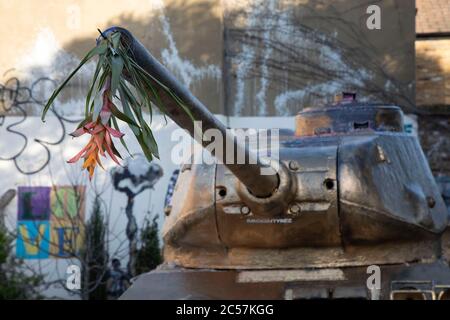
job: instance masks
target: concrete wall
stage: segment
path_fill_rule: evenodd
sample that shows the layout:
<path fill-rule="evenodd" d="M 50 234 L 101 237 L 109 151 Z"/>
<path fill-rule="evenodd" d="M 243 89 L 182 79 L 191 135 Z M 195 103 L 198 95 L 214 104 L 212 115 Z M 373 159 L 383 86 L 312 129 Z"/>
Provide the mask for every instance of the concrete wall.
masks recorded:
<path fill-rule="evenodd" d="M 322 0 L 254 0 L 236 1 L 202 0 L 94 1 L 68 0 L 39 2 L 28 0 L 17 2 L 2 0 L 0 4 L 0 17 L 5 26 L 2 31 L 3 46 L 0 55 L 0 83 L 14 91 L 18 85 L 10 78 L 17 76 L 22 87 L 33 88 L 33 96 L 43 101 L 54 86 L 50 81 L 37 81 L 43 77 L 59 82 L 93 44 L 98 35 L 97 28 L 104 29 L 112 25 L 120 25 L 129 28 L 151 51 L 160 60 L 214 112 L 229 115 L 293 115 L 301 108 L 326 102 L 336 93 L 343 90 L 356 90 L 362 100 L 372 99 L 399 104 L 408 109 L 414 106 L 414 30 L 414 1 L 386 0 L 375 2 L 381 9 L 381 30 L 369 30 L 366 25 L 368 4 L 353 0 L 326 1 Z M 75 104 L 80 100 L 94 67 L 92 62 L 65 93 L 60 103 L 70 105 L 70 111 L 61 107 L 61 112 L 77 113 Z M 39 107 L 28 106 L 35 114 L 39 113 Z"/>
<path fill-rule="evenodd" d="M 19 154 L 15 161 L 0 161 L 0 193 L 23 186 L 45 187 L 82 185 L 86 187 L 86 194 L 84 203 L 85 221 L 90 217 L 93 210 L 93 203 L 97 194 L 101 196 L 101 209 L 106 219 L 106 227 L 108 231 L 107 245 L 111 259 L 117 257 L 125 268 L 128 258 L 128 244 L 125 232 L 127 221 L 124 210 L 127 202 L 125 194 L 115 190 L 111 181 L 111 169 L 117 166 L 110 160 L 104 162 L 105 170 L 99 168 L 91 182 L 81 168 L 81 163 L 69 164 L 65 162 L 81 149 L 87 142 L 86 137 L 75 139 L 64 139 L 61 143 L 53 145 L 45 145 L 49 150 L 48 158 L 42 144 L 35 141 L 55 141 L 65 131 L 58 118 L 50 115 L 44 127 L 38 117 L 30 116 L 16 128 L 28 139 L 26 145 L 23 138 L 14 133 L 0 132 L 1 141 L 0 152 L 3 157 L 15 155 L 18 149 L 25 146 L 25 151 Z M 177 142 L 171 142 L 170 134 L 177 126 L 171 122 L 164 126 L 165 121 L 157 115 L 152 127 L 154 131 L 156 140 L 165 142 L 160 144 L 161 161 L 153 162 L 162 167 L 164 174 L 157 182 L 153 189 L 146 190 L 137 196 L 134 201 L 134 213 L 139 228 L 143 226 L 145 217 L 159 217 L 157 221 L 161 226 L 164 219 L 164 200 L 172 173 L 178 167 L 170 161 L 171 147 Z M 67 266 L 71 264 L 81 265 L 77 259 L 62 259 L 55 256 L 49 256 L 49 258 L 25 260 L 26 264 L 35 272 L 44 276 L 47 283 L 58 281 L 43 292 L 47 297 L 80 298 L 76 293 L 72 294 L 64 289 L 65 283 Z M 6 225 L 12 232 L 16 231 L 18 212 L 18 196 L 5 208 L 5 219 Z M 128 143 L 131 153 L 140 153 L 138 143 L 133 139 L 129 139 L 132 135 L 127 126 L 122 129 L 128 138 Z M 5 119 L 4 126 L 9 126 L 19 122 L 24 118 L 17 116 L 12 116 Z M 40 168 L 43 164 L 47 164 L 38 172 L 30 175 L 20 173 L 19 169 L 25 172 Z M 65 123 L 65 129 L 71 131 L 75 128 L 75 124 Z M 126 155 L 119 142 L 118 148 L 122 154 Z M 69 252 L 75 252 L 75 247 L 69 248 Z"/>
<path fill-rule="evenodd" d="M 366 11 L 371 2 L 352 1 L 296 0 L 270 0 L 266 1 L 227 1 L 224 8 L 225 56 L 224 78 L 226 91 L 226 106 L 228 113 L 236 115 L 292 115 L 305 106 L 316 106 L 331 100 L 334 94 L 343 90 L 357 91 L 360 100 L 372 100 L 398 104 L 408 110 L 414 109 L 414 16 L 415 12 L 414 1 L 399 1 L 389 0 L 373 2 L 381 9 L 381 30 L 369 30 L 366 23 L 369 16 Z"/>
<path fill-rule="evenodd" d="M 0 19 L 4 26 L 1 32 L 3 44 L 0 56 L 0 83 L 13 91 L 17 88 L 16 82 L 10 79 L 17 76 L 23 87 L 31 88 L 34 83 L 33 94 L 40 100 L 44 100 L 50 94 L 53 85 L 48 81 L 35 82 L 44 77 L 48 77 L 58 82 L 70 72 L 89 49 L 95 45 L 95 39 L 98 35 L 97 28 L 104 29 L 113 25 L 119 25 L 130 29 L 145 45 L 159 59 L 212 110 L 222 114 L 221 76 L 222 48 L 222 11 L 219 1 L 209 0 L 157 0 L 105 1 L 61 0 L 35 1 L 31 0 L 17 1 L 1 0 L 0 5 Z M 66 91 L 60 104 L 72 104 L 71 108 L 78 108 L 72 105 L 83 97 L 87 83 L 93 73 L 94 63 L 90 63 L 72 84 L 72 88 Z M 33 114 L 39 113 L 39 107 L 27 106 L 31 108 Z M 70 112 L 65 108 L 61 108 L 62 112 Z"/>

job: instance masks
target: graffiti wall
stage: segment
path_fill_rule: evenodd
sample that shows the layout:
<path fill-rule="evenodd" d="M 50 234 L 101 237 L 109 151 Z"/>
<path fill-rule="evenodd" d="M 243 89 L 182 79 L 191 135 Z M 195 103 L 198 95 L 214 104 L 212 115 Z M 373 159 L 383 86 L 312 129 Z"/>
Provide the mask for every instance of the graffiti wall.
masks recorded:
<path fill-rule="evenodd" d="M 353 0 L 326 1 L 322 0 L 226 0 L 155 0 L 109 1 L 103 0 L 92 2 L 66 0 L 60 1 L 47 1 L 43 4 L 30 0 L 21 1 L 21 6 L 4 0 L 0 2 L 2 22 L 16 25 L 13 32 L 4 32 L 3 39 L 7 44 L 0 53 L 1 95 L 4 109 L 8 110 L 14 100 L 18 100 L 22 108 L 38 114 L 40 109 L 39 102 L 44 101 L 49 91 L 76 65 L 98 36 L 97 28 L 104 29 L 112 25 L 119 25 L 130 29 L 161 62 L 215 113 L 238 116 L 293 115 L 301 108 L 329 101 L 335 93 L 344 90 L 358 91 L 360 99 L 371 99 L 398 104 L 407 109 L 414 109 L 415 81 L 414 56 L 415 27 L 415 1 L 385 0 L 375 2 L 380 11 L 380 29 L 368 29 L 367 22 L 370 16 L 368 9 L 372 3 Z M 81 112 L 84 90 L 95 68 L 92 62 L 85 68 L 59 102 L 62 107 L 57 111 L 62 115 L 73 115 Z M 14 18 L 26 10 L 34 12 L 33 19 L 17 23 Z M 21 114 L 20 108 L 8 112 Z"/>
<path fill-rule="evenodd" d="M 414 1 L 387 0 L 377 1 L 382 10 L 382 29 L 368 32 L 366 26 L 366 7 L 356 0 L 323 1 L 319 0 L 248 0 L 244 1 L 196 0 L 111 0 L 85 1 L 77 0 L 19 1 L 0 0 L 0 20 L 12 28 L 3 28 L 1 32 L 3 45 L 0 56 L 0 192 L 13 188 L 18 194 L 4 212 L 5 223 L 16 236 L 16 254 L 35 272 L 46 275 L 46 281 L 56 284 L 46 291 L 47 296 L 77 297 L 63 289 L 67 266 L 80 263 L 77 256 L 83 244 L 83 232 L 99 198 L 108 233 L 107 246 L 110 258 L 118 258 L 125 266 L 128 260 L 130 234 L 144 225 L 145 218 L 156 218 L 160 226 L 164 220 L 164 208 L 172 195 L 179 165 L 170 161 L 174 143 L 170 135 L 178 126 L 159 115 L 154 116 L 151 126 L 159 145 L 160 160 L 155 160 L 152 165 L 126 158 L 127 171 L 107 161 L 104 170 L 99 170 L 92 181 L 82 172 L 80 164 L 70 165 L 65 162 L 79 151 L 87 141 L 82 138 L 71 140 L 66 133 L 73 131 L 83 112 L 87 86 L 95 68 L 95 62 L 87 63 L 55 103 L 44 126 L 39 116 L 44 105 L 53 90 L 78 64 L 98 35 L 97 28 L 104 29 L 114 24 L 129 28 L 155 56 L 214 113 L 230 127 L 281 128 L 294 129 L 293 115 L 301 108 L 322 103 L 343 89 L 357 91 L 362 100 L 372 98 L 401 105 L 410 109 L 414 96 L 414 70 L 408 67 L 414 63 Z M 130 154 L 141 153 L 137 141 L 129 139 Z M 128 128 L 121 128 L 127 137 L 134 137 Z M 16 17 L 28 17 L 31 11 L 34 17 L 23 20 Z"/>
<path fill-rule="evenodd" d="M 84 209 L 84 205 L 83 201 L 85 188 L 77 186 L 57 186 L 53 187 L 18 187 L 18 197 L 16 254 L 18 258 L 27 259 L 37 259 L 60 258 L 74 257 L 78 255 L 83 243 Z"/>
<path fill-rule="evenodd" d="M 95 200 L 99 199 L 105 227 L 107 231 L 106 244 L 110 259 L 117 258 L 126 267 L 129 251 L 126 225 L 130 222 L 128 204 L 132 195 L 132 214 L 137 232 L 143 227 L 146 219 L 157 218 L 158 225 L 162 225 L 164 218 L 164 199 L 170 197 L 170 192 L 173 188 L 172 173 L 178 169 L 177 165 L 171 162 L 171 148 L 176 141 L 171 142 L 171 133 L 176 127 L 172 122 L 166 123 L 162 116 L 155 116 L 152 126 L 156 139 L 160 145 L 160 155 L 161 161 L 157 160 L 150 164 L 139 156 L 140 151 L 138 142 L 131 139 L 132 135 L 128 128 L 121 128 L 129 139 L 128 147 L 135 158 L 126 158 L 120 162 L 127 168 L 126 172 L 111 161 L 104 161 L 104 170 L 99 168 L 91 181 L 82 169 L 82 164 L 69 164 L 65 162 L 85 144 L 87 140 L 64 138 L 59 144 L 47 145 L 48 150 L 35 143 L 34 133 L 39 132 L 39 138 L 49 142 L 61 127 L 57 116 L 50 116 L 44 127 L 39 117 L 30 116 L 19 126 L 21 135 L 14 134 L 8 135 L 6 128 L 9 123 L 16 123 L 22 118 L 15 116 L 5 117 L 6 127 L 0 126 L 0 136 L 3 141 L 11 141 L 11 144 L 2 143 L 0 148 L 4 155 L 17 143 L 22 149 L 26 145 L 22 136 L 27 137 L 30 142 L 17 159 L 0 161 L 0 193 L 13 188 L 18 194 L 2 213 L 6 226 L 16 239 L 15 256 L 25 261 L 26 266 L 38 274 L 45 275 L 46 282 L 55 284 L 46 289 L 45 294 L 50 297 L 79 298 L 77 294 L 72 294 L 64 289 L 67 269 L 69 265 L 77 265 L 81 267 L 84 262 L 80 250 L 84 248 L 85 229 L 95 209 Z M 68 130 L 74 130 L 76 123 L 64 123 Z M 43 130 L 51 125 L 53 130 Z M 120 149 L 121 153 L 126 154 L 124 150 Z M 22 172 L 33 172 L 26 175 Z"/>
<path fill-rule="evenodd" d="M 118 258 L 125 267 L 128 261 L 129 243 L 127 235 L 127 227 L 140 229 L 144 225 L 145 219 L 157 217 L 158 224 L 162 226 L 165 217 L 164 208 L 170 203 L 179 169 L 179 165 L 171 161 L 174 146 L 181 143 L 190 143 L 187 138 L 180 139 L 178 134 L 174 137 L 172 133 L 180 128 L 171 121 L 166 122 L 162 116 L 154 116 L 152 124 L 156 140 L 159 144 L 160 160 L 156 159 L 150 164 L 142 159 L 138 142 L 132 139 L 132 133 L 128 127 L 120 127 L 121 131 L 129 138 L 128 147 L 135 158 L 127 158 L 121 161 L 124 167 L 119 167 L 111 161 L 104 161 L 104 170 L 98 168 L 93 179 L 89 179 L 81 164 L 69 164 L 65 162 L 87 142 L 84 138 L 72 139 L 67 137 L 59 144 L 47 146 L 50 155 L 45 166 L 34 174 L 25 174 L 17 170 L 15 160 L 0 161 L 0 190 L 17 189 L 17 195 L 4 212 L 5 223 L 11 232 L 16 234 L 16 256 L 25 259 L 26 265 L 38 273 L 46 275 L 46 281 L 54 284 L 44 293 L 48 296 L 75 298 L 79 297 L 64 289 L 67 267 L 74 264 L 80 266 L 79 249 L 83 247 L 83 231 L 94 210 L 96 197 L 100 196 L 102 212 L 105 216 L 105 225 L 108 231 L 107 247 L 111 258 Z M 254 128 L 265 128 L 278 127 L 292 129 L 294 125 L 294 117 L 277 117 L 225 118 L 218 116 L 232 127 L 246 127 L 250 120 Z M 39 117 L 30 116 L 21 128 L 24 135 L 31 137 L 49 124 L 58 124 L 57 116 L 49 117 L 44 127 Z M 26 170 L 31 170 L 35 166 L 40 153 L 48 154 L 44 149 L 34 146 L 29 146 L 27 151 L 21 154 L 17 162 Z M 50 140 L 54 134 L 51 130 L 44 131 L 39 134 L 43 140 Z M 6 124 L 18 122 L 18 117 L 5 117 Z M 73 130 L 77 124 L 66 123 L 68 131 Z M 9 148 L 2 143 L 0 149 L 6 152 Z M 128 219 L 131 202 L 133 219 Z M 119 152 L 126 154 L 122 146 L 118 143 Z M 0 131 L 0 137 L 6 136 L 5 131 Z M 184 145 L 178 148 L 185 149 Z"/>

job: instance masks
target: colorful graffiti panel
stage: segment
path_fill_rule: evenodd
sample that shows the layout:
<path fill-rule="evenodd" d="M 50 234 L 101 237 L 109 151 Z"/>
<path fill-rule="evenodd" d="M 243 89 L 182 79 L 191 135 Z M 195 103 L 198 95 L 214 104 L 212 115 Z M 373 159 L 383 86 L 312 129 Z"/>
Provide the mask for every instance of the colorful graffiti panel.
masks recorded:
<path fill-rule="evenodd" d="M 50 187 L 18 187 L 18 220 L 48 220 L 50 215 Z"/>
<path fill-rule="evenodd" d="M 50 253 L 53 258 L 67 258 L 76 256 L 79 252 L 82 247 L 83 243 L 84 235 L 84 229 L 82 223 L 69 222 L 65 221 L 54 224 L 56 223 L 51 223 L 51 236 Z"/>
<path fill-rule="evenodd" d="M 49 258 L 49 250 L 50 228 L 50 223 L 47 221 L 41 221 L 38 220 L 34 221 L 18 221 L 17 231 L 16 254 L 18 258 L 25 259 L 44 259 Z"/>
<path fill-rule="evenodd" d="M 84 218 L 84 200 L 85 186 L 56 186 L 52 187 L 18 187 L 18 209 L 16 254 L 18 258 L 27 259 L 67 258 L 77 255 L 83 244 Z"/>
<path fill-rule="evenodd" d="M 51 194 L 51 220 L 54 221 L 67 221 L 67 222 L 80 220 L 84 222 L 84 200 L 85 186 L 59 186 L 53 188 Z"/>

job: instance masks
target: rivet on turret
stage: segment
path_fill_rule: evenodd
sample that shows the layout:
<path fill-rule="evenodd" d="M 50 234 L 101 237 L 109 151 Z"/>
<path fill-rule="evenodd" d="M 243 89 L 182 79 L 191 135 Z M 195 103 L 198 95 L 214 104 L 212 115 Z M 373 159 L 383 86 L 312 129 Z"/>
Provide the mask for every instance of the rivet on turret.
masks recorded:
<path fill-rule="evenodd" d="M 240 212 L 244 215 L 248 215 L 250 212 L 251 211 L 250 208 L 244 205 L 244 206 L 241 207 Z"/>
<path fill-rule="evenodd" d="M 290 161 L 289 162 L 289 169 L 293 171 L 295 171 L 299 170 L 300 167 L 297 161 L 293 160 L 292 160 Z"/>
<path fill-rule="evenodd" d="M 434 198 L 430 196 L 428 196 L 426 197 L 428 205 L 430 208 L 434 208 L 436 204 L 436 202 Z"/>
<path fill-rule="evenodd" d="M 289 207 L 288 212 L 290 214 L 295 215 L 299 214 L 301 210 L 300 206 L 296 203 L 292 203 Z"/>

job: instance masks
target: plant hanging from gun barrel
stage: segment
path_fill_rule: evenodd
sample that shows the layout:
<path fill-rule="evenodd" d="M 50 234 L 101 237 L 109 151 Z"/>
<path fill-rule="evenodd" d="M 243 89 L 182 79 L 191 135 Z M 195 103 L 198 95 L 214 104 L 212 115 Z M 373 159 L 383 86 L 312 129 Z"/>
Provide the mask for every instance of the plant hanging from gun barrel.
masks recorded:
<path fill-rule="evenodd" d="M 72 163 L 84 159 L 83 168 L 88 171 L 91 179 L 97 165 L 103 167 L 100 158 L 108 156 L 114 161 L 119 164 L 118 158 L 122 158 L 114 144 L 113 138 L 118 138 L 128 152 L 127 146 L 123 138 L 124 134 L 119 131 L 118 120 L 126 122 L 135 136 L 146 157 L 150 162 L 154 157 L 159 158 L 158 147 L 151 129 L 144 118 L 143 107 L 148 107 L 151 122 L 153 103 L 164 113 L 165 108 L 158 95 L 158 90 L 163 90 L 169 94 L 186 113 L 193 119 L 189 110 L 174 93 L 137 64 L 125 42 L 121 40 L 120 32 L 112 32 L 105 36 L 99 29 L 101 37 L 95 47 L 89 51 L 77 67 L 54 92 L 43 109 L 42 120 L 44 120 L 47 112 L 61 91 L 84 64 L 98 55 L 98 62 L 86 97 L 85 110 L 85 118 L 71 135 L 76 138 L 87 133 L 91 136 L 89 142 L 81 151 L 67 162 Z M 121 102 L 121 109 L 115 104 L 116 100 Z"/>

